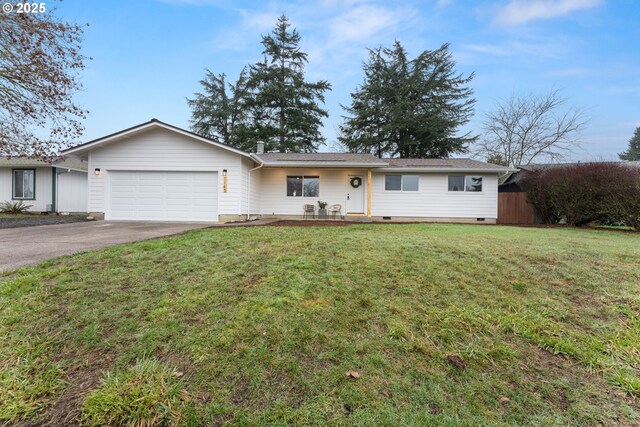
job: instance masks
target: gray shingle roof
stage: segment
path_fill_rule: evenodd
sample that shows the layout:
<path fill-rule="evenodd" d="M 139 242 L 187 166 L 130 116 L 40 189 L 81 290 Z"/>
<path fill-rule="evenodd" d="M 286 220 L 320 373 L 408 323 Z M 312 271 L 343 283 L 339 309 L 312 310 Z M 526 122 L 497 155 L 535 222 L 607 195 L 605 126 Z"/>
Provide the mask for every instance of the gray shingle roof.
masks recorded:
<path fill-rule="evenodd" d="M 491 170 L 499 170 L 504 169 L 505 173 L 509 169 L 503 166 L 502 166 L 466 158 L 427 159 L 406 159 L 394 158 L 392 159 L 387 159 L 389 167 L 404 168 L 434 168 L 441 169 L 445 168 L 460 169 L 467 169 L 480 170 L 484 169 Z"/>
<path fill-rule="evenodd" d="M 362 167 L 381 167 L 410 169 L 439 171 L 448 170 L 465 170 L 501 172 L 508 172 L 510 168 L 465 158 L 441 159 L 411 159 L 389 158 L 380 158 L 368 153 L 265 153 L 252 155 L 266 166 L 285 166 L 289 165 L 299 167 L 307 165 L 312 166 L 327 166 L 336 167 L 356 165 Z"/>
<path fill-rule="evenodd" d="M 49 166 L 51 164 L 38 159 L 34 159 L 26 157 L 13 157 L 9 159 L 0 156 L 0 167 L 42 167 Z"/>
<path fill-rule="evenodd" d="M 52 165 L 52 163 L 43 161 L 43 160 L 26 157 L 15 157 L 8 159 L 5 157 L 0 157 L 0 167 L 27 167 L 31 168 L 40 167 L 47 167 Z M 56 167 L 65 168 L 82 171 L 87 171 L 88 167 L 87 162 L 84 162 L 79 159 L 70 159 L 59 159 L 54 161 L 53 163 Z"/>
<path fill-rule="evenodd" d="M 386 166 L 387 162 L 383 159 L 380 159 L 368 153 L 266 153 L 253 155 L 265 164 L 285 162 L 298 163 L 302 162 L 317 163 L 321 163 L 325 162 L 329 163 L 362 164 L 369 164 L 373 166 Z"/>
<path fill-rule="evenodd" d="M 80 171 L 87 171 L 88 167 L 88 162 L 75 158 L 69 158 L 64 160 L 56 161 L 54 166 L 61 168 L 67 168 Z"/>

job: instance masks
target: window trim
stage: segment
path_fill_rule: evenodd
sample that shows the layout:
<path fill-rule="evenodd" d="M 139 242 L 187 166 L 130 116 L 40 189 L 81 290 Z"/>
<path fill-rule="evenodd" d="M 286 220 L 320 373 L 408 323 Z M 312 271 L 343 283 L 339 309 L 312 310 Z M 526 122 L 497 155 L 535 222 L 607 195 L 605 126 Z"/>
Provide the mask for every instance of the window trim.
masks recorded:
<path fill-rule="evenodd" d="M 285 197 L 298 198 L 296 197 L 307 198 L 320 198 L 320 175 L 286 175 L 285 186 Z M 302 194 L 298 196 L 290 195 L 288 193 L 288 182 L 289 178 L 301 178 L 302 182 Z M 318 194 L 315 196 L 304 196 L 304 183 L 305 179 L 318 179 Z"/>
<path fill-rule="evenodd" d="M 420 175 L 418 174 L 396 174 L 390 173 L 384 175 L 385 179 L 385 184 L 384 191 L 386 192 L 390 192 L 394 193 L 401 192 L 416 193 L 420 191 Z M 401 185 L 399 190 L 388 190 L 386 184 L 386 177 L 388 176 L 399 176 L 401 177 L 401 181 L 400 183 Z M 418 185 L 416 190 L 405 190 L 404 187 L 404 177 L 407 176 L 413 176 L 417 177 L 418 181 Z"/>
<path fill-rule="evenodd" d="M 477 175 L 455 174 L 447 174 L 447 193 L 459 193 L 482 194 L 484 191 L 484 175 Z M 482 186 L 480 191 L 467 191 L 467 177 L 480 177 L 482 180 Z M 463 177 L 464 179 L 463 183 L 462 190 L 449 190 L 449 177 Z"/>
<path fill-rule="evenodd" d="M 37 174 L 35 168 L 13 168 L 12 171 L 12 178 L 11 182 L 12 188 L 12 200 L 27 200 L 32 201 L 36 200 L 36 182 Z M 15 192 L 15 171 L 33 171 L 33 197 L 30 198 L 26 197 L 16 197 Z"/>

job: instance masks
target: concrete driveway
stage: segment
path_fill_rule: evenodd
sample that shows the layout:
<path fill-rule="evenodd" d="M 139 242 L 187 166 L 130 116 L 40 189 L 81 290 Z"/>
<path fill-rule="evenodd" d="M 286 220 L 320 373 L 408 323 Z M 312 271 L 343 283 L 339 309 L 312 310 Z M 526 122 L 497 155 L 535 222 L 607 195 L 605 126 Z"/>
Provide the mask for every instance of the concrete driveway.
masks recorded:
<path fill-rule="evenodd" d="M 193 229 L 204 228 L 214 225 L 215 223 L 155 222 L 95 221 L 91 222 L 4 229 L 0 229 L 0 271 L 37 263 L 60 256 L 130 242 L 172 235 Z"/>

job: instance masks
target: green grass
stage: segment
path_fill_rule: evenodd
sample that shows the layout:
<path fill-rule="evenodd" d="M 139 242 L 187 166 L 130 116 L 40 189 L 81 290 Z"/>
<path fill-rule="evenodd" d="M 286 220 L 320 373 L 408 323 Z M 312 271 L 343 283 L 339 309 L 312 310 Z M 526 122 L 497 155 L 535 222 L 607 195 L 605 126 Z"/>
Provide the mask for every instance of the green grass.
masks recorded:
<path fill-rule="evenodd" d="M 184 390 L 183 385 L 179 379 L 183 374 L 173 369 L 168 368 L 156 360 L 150 359 L 137 360 L 135 365 L 125 370 L 107 376 L 99 387 L 87 395 L 82 411 L 82 423 L 89 426 L 122 425 L 142 425 L 149 420 L 154 425 L 176 425 L 183 421 L 184 408 L 188 405 L 189 395 Z"/>
<path fill-rule="evenodd" d="M 0 422 L 61 420 L 99 424 L 103 420 L 117 420 L 117 424 L 143 425 L 163 421 L 169 425 L 447 425 L 639 425 L 640 416 L 640 234 L 594 230 L 451 225 L 360 225 L 343 227 L 261 227 L 197 230 L 175 237 L 120 246 L 59 259 L 15 272 L 0 273 Z M 143 388 L 157 398 L 139 403 L 137 395 Z M 151 361 L 151 366 L 141 370 L 139 361 Z M 350 370 L 360 373 L 359 379 L 346 376 Z"/>

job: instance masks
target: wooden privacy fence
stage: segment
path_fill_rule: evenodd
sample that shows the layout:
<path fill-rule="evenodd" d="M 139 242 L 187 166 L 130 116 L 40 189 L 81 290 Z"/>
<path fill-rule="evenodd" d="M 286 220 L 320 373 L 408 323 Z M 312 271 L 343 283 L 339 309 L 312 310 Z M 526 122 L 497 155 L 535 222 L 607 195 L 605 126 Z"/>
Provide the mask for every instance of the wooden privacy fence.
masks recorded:
<path fill-rule="evenodd" d="M 498 224 L 535 224 L 535 214 L 533 208 L 527 201 L 525 192 L 502 192 L 498 194 L 498 216 L 497 220 Z"/>

